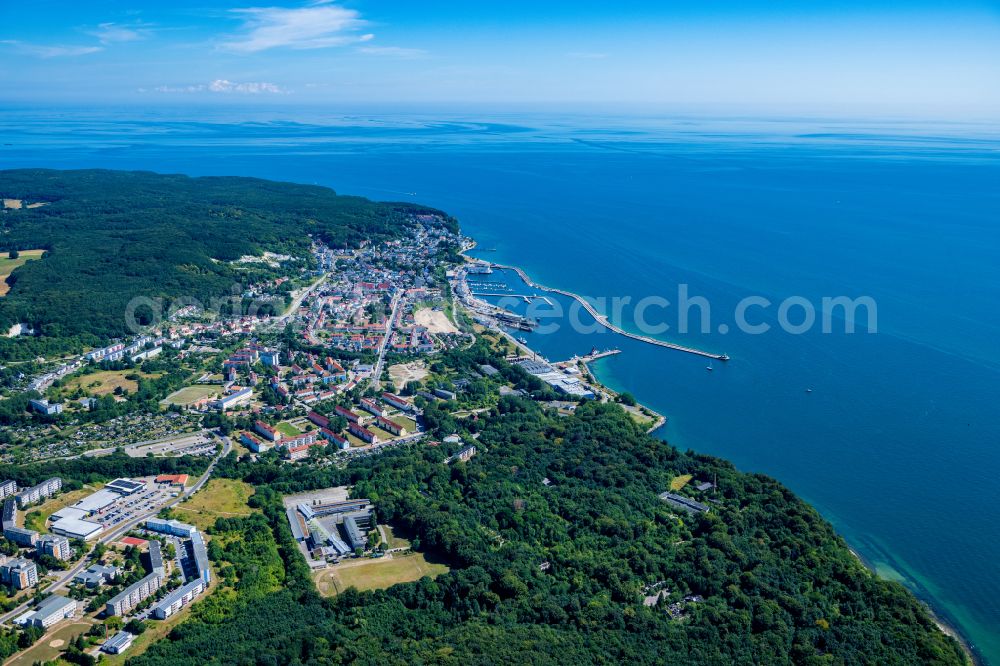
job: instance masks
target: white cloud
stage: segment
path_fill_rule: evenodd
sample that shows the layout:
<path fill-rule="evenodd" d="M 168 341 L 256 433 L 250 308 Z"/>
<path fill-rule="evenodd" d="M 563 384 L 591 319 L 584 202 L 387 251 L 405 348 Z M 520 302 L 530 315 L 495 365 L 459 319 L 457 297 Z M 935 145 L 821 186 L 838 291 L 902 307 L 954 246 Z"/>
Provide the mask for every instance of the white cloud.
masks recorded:
<path fill-rule="evenodd" d="M 159 86 L 151 89 L 155 92 L 188 94 L 193 93 L 212 93 L 253 95 L 268 94 L 287 94 L 288 91 L 271 82 L 235 82 L 224 79 L 216 79 L 207 84 L 201 84 L 182 86 Z M 140 92 L 147 92 L 147 89 L 140 89 Z"/>
<path fill-rule="evenodd" d="M 357 11 L 321 1 L 301 8 L 253 7 L 231 10 L 234 14 L 240 16 L 244 22 L 240 33 L 221 43 L 221 49 L 237 53 L 254 53 L 274 48 L 317 49 L 368 41 L 375 36 L 370 34 L 356 34 L 366 23 Z"/>
<path fill-rule="evenodd" d="M 391 46 L 367 46 L 358 48 L 359 52 L 367 55 L 371 55 L 393 57 L 405 59 L 416 59 L 425 57 L 428 55 L 426 51 L 422 49 Z"/>
<path fill-rule="evenodd" d="M 101 23 L 96 30 L 90 32 L 90 34 L 98 38 L 101 44 L 107 44 L 123 42 L 128 42 L 141 40 L 148 36 L 150 29 L 137 25 L 133 25 L 125 26 L 113 23 Z"/>
<path fill-rule="evenodd" d="M 72 57 L 85 55 L 94 53 L 104 50 L 99 46 L 43 45 L 26 43 L 15 40 L 0 40 L 0 43 L 12 46 L 19 52 L 43 58 L 64 57 Z"/>

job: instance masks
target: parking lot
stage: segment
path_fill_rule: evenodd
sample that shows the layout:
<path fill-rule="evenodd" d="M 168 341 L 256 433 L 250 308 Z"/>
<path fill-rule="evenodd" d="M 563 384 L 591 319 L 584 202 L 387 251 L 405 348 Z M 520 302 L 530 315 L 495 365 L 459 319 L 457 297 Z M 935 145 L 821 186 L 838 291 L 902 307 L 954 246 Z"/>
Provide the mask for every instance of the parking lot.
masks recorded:
<path fill-rule="evenodd" d="M 214 453 L 216 442 L 210 434 L 204 432 L 150 442 L 125 448 L 127 454 L 132 457 L 145 457 L 150 454 L 157 456 L 203 455 Z"/>
<path fill-rule="evenodd" d="M 146 488 L 131 495 L 121 497 L 115 502 L 97 513 L 92 519 L 105 525 L 105 529 L 110 529 L 137 516 L 154 512 L 171 500 L 179 495 L 180 491 L 177 487 L 166 484 L 158 484 L 154 482 L 155 477 L 146 477 L 142 480 L 147 482 Z"/>

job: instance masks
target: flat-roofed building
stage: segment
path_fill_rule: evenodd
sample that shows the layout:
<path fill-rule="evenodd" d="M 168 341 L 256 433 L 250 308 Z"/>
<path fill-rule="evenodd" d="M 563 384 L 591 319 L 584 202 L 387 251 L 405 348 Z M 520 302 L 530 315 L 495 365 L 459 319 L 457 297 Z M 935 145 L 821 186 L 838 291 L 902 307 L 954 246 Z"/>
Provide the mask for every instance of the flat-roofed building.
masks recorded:
<path fill-rule="evenodd" d="M 151 571 L 163 575 L 165 572 L 165 566 L 160 542 L 155 540 L 150 540 L 149 543 L 148 555 Z"/>
<path fill-rule="evenodd" d="M 146 520 L 145 525 L 148 530 L 186 538 L 190 538 L 193 534 L 198 532 L 198 528 L 193 525 L 180 522 L 172 519 L 168 520 L 157 518 L 151 518 Z"/>
<path fill-rule="evenodd" d="M 39 533 L 33 530 L 17 527 L 11 527 L 4 530 L 4 537 L 8 540 L 22 547 L 34 547 L 39 537 Z"/>
<path fill-rule="evenodd" d="M 202 536 L 198 531 L 191 535 L 191 542 L 192 554 L 195 564 L 197 570 L 197 574 L 206 585 L 211 582 L 211 574 L 210 563 L 205 542 Z"/>
<path fill-rule="evenodd" d="M 144 600 L 152 595 L 161 587 L 163 580 L 161 574 L 153 572 L 137 582 L 129 586 L 116 596 L 107 601 L 106 608 L 106 616 L 123 615 L 135 607 Z"/>
<path fill-rule="evenodd" d="M 18 490 L 17 484 L 15 480 L 6 480 L 0 483 L 0 499 L 2 499 L 15 495 Z"/>
<path fill-rule="evenodd" d="M 351 516 L 346 516 L 342 524 L 343 529 L 348 545 L 355 550 L 359 548 L 364 549 L 367 544 L 367 539 L 360 529 L 355 519 Z"/>
<path fill-rule="evenodd" d="M 152 616 L 161 620 L 165 619 L 176 613 L 184 606 L 191 602 L 195 597 L 203 592 L 205 588 L 205 582 L 200 578 L 188 583 L 174 591 L 165 597 L 152 608 Z"/>
<path fill-rule="evenodd" d="M 100 511 L 112 505 L 121 498 L 121 494 L 107 487 L 91 494 L 72 505 L 72 508 L 85 512 L 88 516 Z"/>
<path fill-rule="evenodd" d="M 49 516 L 50 522 L 54 523 L 65 518 L 71 518 L 79 520 L 84 520 L 91 514 L 88 512 L 71 506 L 59 510 Z"/>
<path fill-rule="evenodd" d="M 49 555 L 59 560 L 69 560 L 73 556 L 69 540 L 66 536 L 49 534 L 41 537 L 37 543 L 37 548 L 42 554 Z"/>
<path fill-rule="evenodd" d="M 62 486 L 62 482 L 61 478 L 53 477 L 29 488 L 21 490 L 16 496 L 18 505 L 22 508 L 38 502 L 54 494 L 60 490 Z"/>
<path fill-rule="evenodd" d="M 79 606 L 77 600 L 63 596 L 53 594 L 39 603 L 36 609 L 17 618 L 14 622 L 24 626 L 28 625 L 43 628 L 48 628 L 59 621 L 73 616 Z"/>
<path fill-rule="evenodd" d="M 2 516 L 2 528 L 5 532 L 8 528 L 16 527 L 17 515 L 18 511 L 16 501 L 13 497 L 9 497 L 3 501 Z"/>
<path fill-rule="evenodd" d="M 105 485 L 105 489 L 111 490 L 122 495 L 131 495 L 145 488 L 147 482 L 140 480 L 136 480 L 124 478 L 119 478 Z"/>
<path fill-rule="evenodd" d="M 36 585 L 38 581 L 37 568 L 34 562 L 21 558 L 13 558 L 0 565 L 0 582 L 12 585 L 16 589 L 21 590 Z"/>
<path fill-rule="evenodd" d="M 111 654 L 120 654 L 129 648 L 133 642 L 135 637 L 133 634 L 124 631 L 120 631 L 105 642 L 101 647 L 101 651 Z"/>
<path fill-rule="evenodd" d="M 72 518 L 64 518 L 51 525 L 50 529 L 53 533 L 62 535 L 71 538 L 79 538 L 85 540 L 90 540 L 99 536 L 104 528 L 100 523 Z"/>
<path fill-rule="evenodd" d="M 120 574 L 120 569 L 114 566 L 100 565 L 90 565 L 85 571 L 77 573 L 72 582 L 82 584 L 89 588 L 95 588 L 108 583 Z"/>

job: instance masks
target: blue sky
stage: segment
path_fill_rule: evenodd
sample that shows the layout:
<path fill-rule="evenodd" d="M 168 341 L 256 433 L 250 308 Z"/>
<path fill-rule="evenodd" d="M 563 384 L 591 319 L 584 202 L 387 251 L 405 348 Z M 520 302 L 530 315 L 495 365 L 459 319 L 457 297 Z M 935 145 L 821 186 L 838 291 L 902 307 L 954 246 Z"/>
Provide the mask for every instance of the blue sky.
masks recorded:
<path fill-rule="evenodd" d="M 844 2 L 765 0 L 620 1 L 446 2 L 440 0 L 313 2 L 182 0 L 151 2 L 108 0 L 99 3 L 35 1 L 0 3 L 0 85 L 7 101 L 64 104 L 104 102 L 147 104 L 214 102 L 322 104 L 507 104 L 531 106 L 713 107 L 737 112 L 758 110 L 883 111 L 897 114 L 986 117 L 1000 112 L 1000 4 L 981 2 Z"/>

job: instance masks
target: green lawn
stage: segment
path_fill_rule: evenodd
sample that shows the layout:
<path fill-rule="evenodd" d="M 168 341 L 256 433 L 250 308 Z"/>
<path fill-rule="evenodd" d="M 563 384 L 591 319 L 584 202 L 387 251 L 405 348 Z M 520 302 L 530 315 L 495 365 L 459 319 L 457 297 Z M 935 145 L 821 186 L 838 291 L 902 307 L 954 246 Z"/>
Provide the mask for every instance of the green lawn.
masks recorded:
<path fill-rule="evenodd" d="M 275 427 L 284 437 L 295 437 L 302 434 L 303 432 L 289 422 L 281 421 Z"/>
<path fill-rule="evenodd" d="M 174 510 L 178 519 L 205 529 L 215 524 L 217 518 L 249 515 L 252 511 L 247 505 L 247 501 L 253 493 L 253 487 L 242 481 L 231 479 L 216 478 L 210 480 L 206 485 L 189 499 L 177 505 Z"/>

